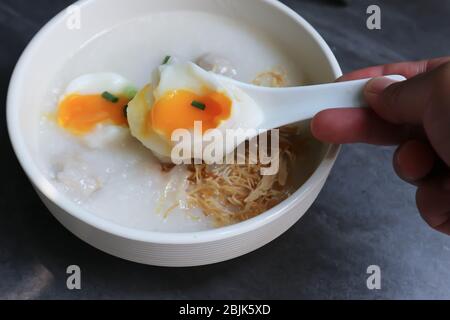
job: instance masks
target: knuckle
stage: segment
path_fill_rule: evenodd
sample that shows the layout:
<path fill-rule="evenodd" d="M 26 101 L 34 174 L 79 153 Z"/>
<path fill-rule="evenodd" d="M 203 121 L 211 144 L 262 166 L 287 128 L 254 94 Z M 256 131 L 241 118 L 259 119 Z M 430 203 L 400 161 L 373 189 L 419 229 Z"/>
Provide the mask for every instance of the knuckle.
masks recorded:
<path fill-rule="evenodd" d="M 428 136 L 434 141 L 439 141 L 439 145 L 445 146 L 450 136 L 450 130 L 448 124 L 450 121 L 450 62 L 449 62 L 436 69 L 434 73 L 432 95 L 429 99 L 428 106 L 424 115 L 424 126 Z"/>
<path fill-rule="evenodd" d="M 423 188 L 422 186 L 418 188 L 416 192 L 416 205 L 418 209 L 422 216 L 425 215 L 426 215 L 424 205 L 424 186 Z"/>
<path fill-rule="evenodd" d="M 424 181 L 418 188 L 416 194 L 416 204 L 422 218 L 431 228 L 441 232 L 445 232 L 446 224 L 450 224 L 450 214 L 447 210 L 449 204 L 447 199 L 442 192 L 442 180 L 440 178 Z"/>
<path fill-rule="evenodd" d="M 450 105 L 450 62 L 448 62 L 436 69 L 435 74 L 433 85 L 434 93 L 439 100 L 438 102 L 444 102 Z"/>
<path fill-rule="evenodd" d="M 417 189 L 416 196 L 416 205 L 422 218 L 428 225 L 434 229 L 437 225 L 433 224 L 430 218 L 430 213 L 428 209 L 428 204 L 427 206 L 428 201 L 427 197 L 428 191 L 426 187 L 425 186 L 421 186 Z"/>
<path fill-rule="evenodd" d="M 403 85 L 402 83 L 393 83 L 393 84 L 386 88 L 386 89 L 383 93 L 383 102 L 386 107 L 390 109 L 392 109 L 401 102 L 401 97 L 402 93 Z"/>

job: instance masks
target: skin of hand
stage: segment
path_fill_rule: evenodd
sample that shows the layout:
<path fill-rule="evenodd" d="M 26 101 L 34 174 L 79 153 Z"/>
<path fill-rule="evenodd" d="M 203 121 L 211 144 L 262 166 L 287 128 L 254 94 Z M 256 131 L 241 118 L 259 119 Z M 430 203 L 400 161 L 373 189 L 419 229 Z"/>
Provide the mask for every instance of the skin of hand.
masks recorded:
<path fill-rule="evenodd" d="M 394 169 L 400 178 L 417 187 L 416 200 L 417 206 L 424 220 L 433 228 L 450 236 L 450 57 L 429 60 L 406 62 L 372 67 L 355 71 L 342 77 L 337 81 L 344 81 L 374 77 L 366 86 L 364 93 L 370 108 L 350 109 L 329 109 L 317 114 L 311 123 L 311 129 L 314 136 L 321 141 L 338 144 L 353 143 L 367 143 L 377 145 L 399 145 L 393 157 Z M 403 82 L 394 82 L 381 76 L 390 74 L 400 74 L 409 79 Z"/>

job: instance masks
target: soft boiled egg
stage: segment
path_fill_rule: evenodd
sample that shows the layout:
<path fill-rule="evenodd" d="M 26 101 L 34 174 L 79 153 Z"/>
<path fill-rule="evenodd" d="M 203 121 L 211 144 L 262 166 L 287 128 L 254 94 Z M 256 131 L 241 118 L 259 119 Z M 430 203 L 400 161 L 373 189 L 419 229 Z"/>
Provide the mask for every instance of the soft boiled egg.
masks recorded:
<path fill-rule="evenodd" d="M 159 79 L 144 87 L 129 104 L 128 111 L 128 120 L 132 135 L 138 139 L 158 157 L 162 162 L 170 162 L 172 150 L 176 144 L 171 138 L 176 129 L 186 129 L 193 132 L 195 122 L 200 121 L 202 125 L 202 135 L 212 129 L 218 129 L 225 137 L 227 129 L 247 129 L 256 127 L 262 120 L 262 113 L 252 98 L 236 87 L 226 78 L 204 70 L 192 62 L 173 62 L 159 67 Z"/>
<path fill-rule="evenodd" d="M 131 82 L 119 75 L 114 73 L 98 73 L 94 74 L 87 74 L 79 77 L 72 81 L 68 86 L 60 100 L 57 113 L 57 119 L 59 126 L 76 135 L 83 136 L 94 132 L 99 126 L 110 125 L 126 127 L 128 124 L 126 117 L 126 108 L 128 103 L 135 95 L 137 91 Z"/>

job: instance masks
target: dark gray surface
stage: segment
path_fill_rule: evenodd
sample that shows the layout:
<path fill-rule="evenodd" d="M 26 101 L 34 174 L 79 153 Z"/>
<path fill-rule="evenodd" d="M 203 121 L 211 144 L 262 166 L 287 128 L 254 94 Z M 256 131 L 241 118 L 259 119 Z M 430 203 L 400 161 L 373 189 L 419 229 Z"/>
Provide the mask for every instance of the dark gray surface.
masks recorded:
<path fill-rule="evenodd" d="M 429 229 L 419 216 L 414 204 L 414 190 L 396 178 L 391 167 L 392 149 L 359 145 L 345 146 L 325 188 L 309 212 L 292 228 L 277 240 L 255 252 L 235 260 L 211 266 L 187 269 L 169 269 L 144 266 L 120 260 L 102 253 L 77 239 L 56 222 L 41 203 L 21 170 L 11 149 L 6 130 L 4 103 L 1 109 L 0 145 L 3 182 L 0 186 L 0 298 L 77 298 L 148 298 L 172 299 L 179 298 L 267 298 L 271 299 L 296 298 L 450 298 L 450 238 Z M 300 13 L 318 29 L 333 49 L 345 71 L 380 63 L 445 55 L 450 55 L 449 33 L 450 1 L 353 1 L 350 7 L 334 6 L 331 1 L 306 0 L 302 1 L 284 0 L 287 4 Z M 0 72 L 1 102 L 5 101 L 9 78 L 18 56 L 32 36 L 47 20 L 72 1 L 28 0 L 0 0 Z M 370 31 L 365 28 L 366 7 L 377 2 L 382 8 L 383 26 L 382 31 Z M 73 292 L 66 290 L 66 267 L 72 264 L 80 265 L 83 271 L 82 291 Z M 366 288 L 366 267 L 373 264 L 380 265 L 382 272 L 382 290 L 372 292 Z"/>

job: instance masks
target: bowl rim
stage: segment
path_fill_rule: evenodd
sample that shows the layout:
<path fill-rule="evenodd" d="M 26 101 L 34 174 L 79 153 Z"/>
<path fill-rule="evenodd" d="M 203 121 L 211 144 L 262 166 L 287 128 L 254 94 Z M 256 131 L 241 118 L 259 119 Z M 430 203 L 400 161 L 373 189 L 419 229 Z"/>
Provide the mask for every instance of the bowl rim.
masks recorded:
<path fill-rule="evenodd" d="M 193 244 L 217 241 L 253 231 L 262 227 L 277 219 L 302 201 L 321 179 L 326 179 L 336 159 L 340 149 L 340 145 L 328 145 L 320 164 L 306 182 L 284 201 L 267 211 L 255 217 L 233 225 L 203 231 L 178 233 L 172 232 L 161 232 L 140 230 L 123 226 L 95 215 L 78 205 L 60 192 L 52 185 L 34 162 L 16 124 L 18 117 L 13 111 L 17 98 L 20 93 L 19 83 L 26 71 L 26 65 L 32 58 L 32 54 L 39 43 L 45 39 L 46 34 L 64 18 L 65 10 L 63 10 L 43 26 L 26 47 L 16 65 L 9 84 L 7 99 L 7 127 L 13 149 L 23 169 L 35 188 L 53 203 L 71 216 L 96 229 L 115 236 L 140 242 L 160 244 Z M 308 22 L 292 9 L 277 0 L 259 0 L 295 20 L 316 42 L 326 57 L 336 77 L 340 76 L 342 72 L 337 59 L 325 41 L 320 35 Z M 97 0 L 81 0 L 73 3 L 81 7 Z"/>

